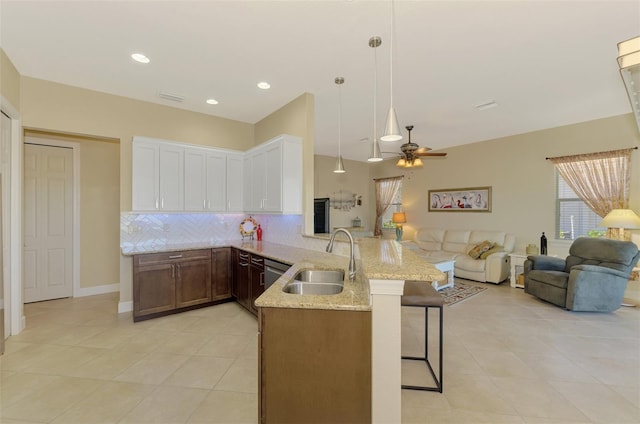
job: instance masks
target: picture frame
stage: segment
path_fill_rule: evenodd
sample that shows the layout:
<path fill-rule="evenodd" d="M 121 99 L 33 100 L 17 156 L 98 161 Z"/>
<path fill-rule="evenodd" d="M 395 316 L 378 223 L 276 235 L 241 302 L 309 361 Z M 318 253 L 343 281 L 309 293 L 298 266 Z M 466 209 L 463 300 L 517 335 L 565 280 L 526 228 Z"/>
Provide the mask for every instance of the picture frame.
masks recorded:
<path fill-rule="evenodd" d="M 492 196 L 492 186 L 486 186 L 484 187 L 456 188 L 457 189 L 436 189 L 428 191 L 428 212 L 491 212 Z"/>

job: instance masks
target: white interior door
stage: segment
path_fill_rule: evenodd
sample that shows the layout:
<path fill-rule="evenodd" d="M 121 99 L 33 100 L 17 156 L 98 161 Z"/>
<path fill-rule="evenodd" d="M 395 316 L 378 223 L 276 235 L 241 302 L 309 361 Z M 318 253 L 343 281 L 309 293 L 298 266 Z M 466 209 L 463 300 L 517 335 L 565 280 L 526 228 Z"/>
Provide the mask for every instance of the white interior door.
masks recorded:
<path fill-rule="evenodd" d="M 73 288 L 73 150 L 69 148 L 25 144 L 24 155 L 24 271 L 23 275 L 24 287 L 24 302 L 26 303 L 72 296 Z"/>

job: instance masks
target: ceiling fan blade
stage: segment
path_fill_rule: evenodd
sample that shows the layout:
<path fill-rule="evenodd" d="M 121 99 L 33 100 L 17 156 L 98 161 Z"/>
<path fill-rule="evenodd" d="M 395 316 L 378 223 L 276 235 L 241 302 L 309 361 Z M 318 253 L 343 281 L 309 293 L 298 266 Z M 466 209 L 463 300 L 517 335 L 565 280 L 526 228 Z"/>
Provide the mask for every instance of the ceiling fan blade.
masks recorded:
<path fill-rule="evenodd" d="M 426 147 L 422 147 L 418 149 L 413 153 L 425 153 L 432 150 L 431 148 Z"/>
<path fill-rule="evenodd" d="M 444 157 L 448 154 L 446 153 L 426 153 L 428 152 L 420 153 L 418 152 L 413 154 L 416 156 L 423 156 L 440 157 Z"/>

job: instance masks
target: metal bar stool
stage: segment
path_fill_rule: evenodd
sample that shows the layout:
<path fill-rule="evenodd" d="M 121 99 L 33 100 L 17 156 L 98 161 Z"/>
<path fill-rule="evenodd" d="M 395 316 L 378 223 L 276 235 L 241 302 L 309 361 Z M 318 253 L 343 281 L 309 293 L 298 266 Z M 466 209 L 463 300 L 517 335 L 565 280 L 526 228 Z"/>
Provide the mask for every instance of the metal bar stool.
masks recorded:
<path fill-rule="evenodd" d="M 443 392 L 443 311 L 444 299 L 428 282 L 410 281 L 406 281 L 404 287 L 404 292 L 401 298 L 401 306 L 416 307 L 424 308 L 425 316 L 425 357 L 402 356 L 401 359 L 414 360 L 420 360 L 425 362 L 436 385 L 435 387 L 431 387 L 407 385 L 402 385 L 401 388 L 405 389 Z M 428 315 L 429 308 L 439 308 L 439 375 L 437 378 L 429 360 L 428 345 Z"/>

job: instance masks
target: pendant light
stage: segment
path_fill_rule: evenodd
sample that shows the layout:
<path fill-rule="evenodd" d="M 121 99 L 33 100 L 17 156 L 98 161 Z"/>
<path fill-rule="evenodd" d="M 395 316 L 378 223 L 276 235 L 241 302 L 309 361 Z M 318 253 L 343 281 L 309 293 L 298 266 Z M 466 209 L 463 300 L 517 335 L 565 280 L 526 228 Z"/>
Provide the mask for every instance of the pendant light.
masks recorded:
<path fill-rule="evenodd" d="M 338 101 L 339 105 L 338 110 L 338 156 L 336 160 L 335 168 L 333 172 L 336 173 L 345 173 L 345 170 L 341 153 L 341 86 L 344 82 L 344 77 L 336 77 L 334 81 L 338 88 Z"/>
<path fill-rule="evenodd" d="M 394 3 L 393 0 L 391 2 L 391 22 L 390 29 L 391 27 L 390 42 L 390 107 L 388 113 L 384 135 L 380 139 L 383 141 L 400 141 L 403 137 L 401 134 L 395 109 L 393 106 L 393 46 L 394 24 L 395 13 L 394 10 Z"/>
<path fill-rule="evenodd" d="M 368 159 L 369 162 L 378 162 L 383 160 L 381 153 L 377 135 L 376 115 L 377 109 L 377 61 L 376 48 L 380 46 L 382 42 L 381 37 L 377 36 L 374 36 L 369 39 L 368 43 L 370 47 L 374 49 L 374 67 L 373 106 L 373 139 L 371 153 L 370 157 Z"/>

